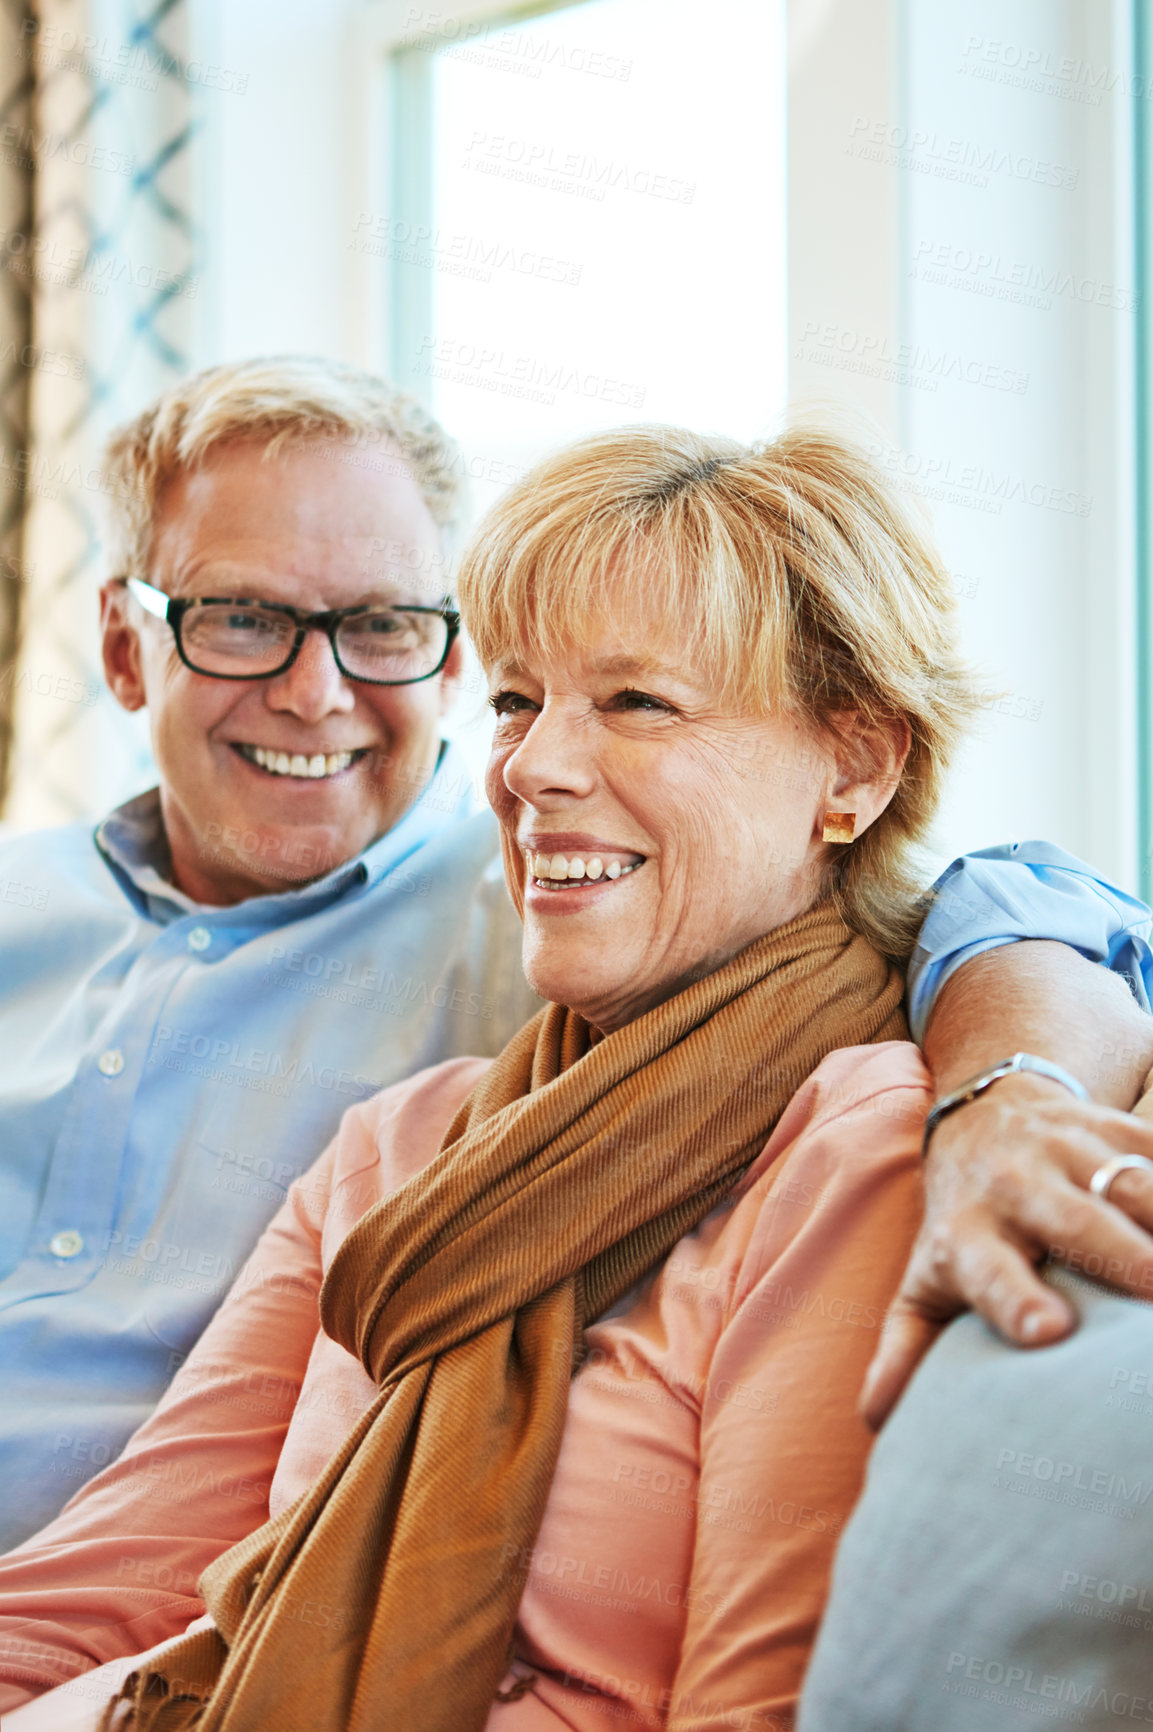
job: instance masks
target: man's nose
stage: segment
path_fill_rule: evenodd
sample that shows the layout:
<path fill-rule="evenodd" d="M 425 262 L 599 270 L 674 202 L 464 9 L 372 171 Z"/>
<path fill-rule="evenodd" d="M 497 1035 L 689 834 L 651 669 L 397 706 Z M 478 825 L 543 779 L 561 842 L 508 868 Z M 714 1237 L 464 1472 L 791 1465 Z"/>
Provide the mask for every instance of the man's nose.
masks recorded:
<path fill-rule="evenodd" d="M 266 701 L 272 710 L 294 714 L 307 723 L 316 723 L 326 715 L 351 711 L 356 702 L 356 693 L 337 665 L 332 646 L 325 633 L 314 629 L 307 631 L 296 658 L 288 669 L 265 682 Z"/>

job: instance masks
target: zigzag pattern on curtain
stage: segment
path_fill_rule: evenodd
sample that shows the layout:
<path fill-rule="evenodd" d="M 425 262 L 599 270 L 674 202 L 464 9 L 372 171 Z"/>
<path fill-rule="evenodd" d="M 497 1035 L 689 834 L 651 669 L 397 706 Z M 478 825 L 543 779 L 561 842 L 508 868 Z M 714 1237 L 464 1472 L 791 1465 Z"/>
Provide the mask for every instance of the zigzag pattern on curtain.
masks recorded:
<path fill-rule="evenodd" d="M 16 454 L 27 445 L 29 373 L 22 360 L 31 336 L 31 288 L 24 274 L 7 268 L 10 237 L 30 234 L 33 220 L 33 174 L 29 161 L 19 153 L 0 152 L 0 315 L 0 448 L 4 485 L 0 490 L 0 803 L 6 786 L 11 742 L 13 684 L 26 568 L 23 559 L 24 485 Z M 34 76 L 31 64 L 20 57 L 30 15 L 24 0 L 4 0 L 0 8 L 0 128 L 6 136 L 25 133 L 31 123 Z"/>
<path fill-rule="evenodd" d="M 104 688 L 96 623 L 104 501 L 99 484 L 100 447 L 107 432 L 188 368 L 198 279 L 199 238 L 192 208 L 191 175 L 199 92 L 187 72 L 188 0 L 160 0 L 143 7 L 128 0 L 39 0 L 16 50 L 31 93 L 32 223 L 21 240 L 8 234 L 1 257 L 4 277 L 23 278 L 30 314 L 26 401 L 20 645 L 6 682 L 13 723 L 6 816 L 21 827 L 60 822 L 101 811 L 143 783 L 150 765 L 145 731 L 121 712 Z"/>

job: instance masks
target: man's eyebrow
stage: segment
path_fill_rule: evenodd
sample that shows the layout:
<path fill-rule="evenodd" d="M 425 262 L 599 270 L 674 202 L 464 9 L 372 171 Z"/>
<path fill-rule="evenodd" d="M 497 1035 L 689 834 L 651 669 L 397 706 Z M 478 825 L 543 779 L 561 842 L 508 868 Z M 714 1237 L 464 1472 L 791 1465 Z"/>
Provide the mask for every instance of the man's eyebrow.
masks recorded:
<path fill-rule="evenodd" d="M 269 586 L 285 580 L 286 574 L 271 567 L 260 569 L 241 567 L 222 562 L 218 565 L 203 564 L 190 573 L 178 572 L 173 580 L 182 599 L 200 599 L 212 597 L 253 599 L 271 606 L 295 604 L 269 594 Z M 444 596 L 434 600 L 398 574 L 394 582 L 385 577 L 375 581 L 371 588 L 363 589 L 341 607 L 370 609 L 376 607 L 396 606 L 413 608 L 426 606 L 438 609 L 451 605 Z M 307 574 L 291 574 L 286 578 L 290 585 L 308 582 Z"/>

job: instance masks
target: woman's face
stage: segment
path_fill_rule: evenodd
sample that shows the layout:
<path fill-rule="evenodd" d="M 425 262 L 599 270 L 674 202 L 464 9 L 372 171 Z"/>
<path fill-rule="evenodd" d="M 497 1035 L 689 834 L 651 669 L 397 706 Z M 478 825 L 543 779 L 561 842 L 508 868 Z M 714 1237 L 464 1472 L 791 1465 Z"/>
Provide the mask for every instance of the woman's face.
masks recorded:
<path fill-rule="evenodd" d="M 524 876 L 524 966 L 531 985 L 544 998 L 571 1006 L 604 1031 L 617 1028 L 716 968 L 752 941 L 804 911 L 817 896 L 824 857 L 819 828 L 837 774 L 833 758 L 802 725 L 788 718 L 736 716 L 723 708 L 711 682 L 649 628 L 621 623 L 586 649 L 496 664 L 489 679 L 497 722 L 487 776 L 487 794 Z"/>

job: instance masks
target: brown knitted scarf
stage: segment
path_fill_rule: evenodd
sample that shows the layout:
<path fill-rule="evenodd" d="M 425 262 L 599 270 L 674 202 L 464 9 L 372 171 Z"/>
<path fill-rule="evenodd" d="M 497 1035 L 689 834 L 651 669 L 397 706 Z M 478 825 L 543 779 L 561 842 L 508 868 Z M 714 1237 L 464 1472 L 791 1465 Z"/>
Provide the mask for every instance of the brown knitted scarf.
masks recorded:
<path fill-rule="evenodd" d="M 320 1298 L 325 1331 L 361 1359 L 381 1391 L 315 1485 L 291 1507 L 211 1565 L 200 1585 L 217 1627 L 184 1640 L 129 1680 L 103 1726 L 154 1732 L 470 1732 L 483 1727 L 504 1671 L 528 1564 L 554 1472 L 583 1329 L 642 1277 L 725 1195 L 760 1151 L 797 1086 L 832 1049 L 904 1036 L 901 977 L 825 903 L 763 938 L 708 977 L 597 1043 L 581 1017 L 557 1005 L 546 1008 L 513 1040 L 461 1108 L 432 1164 L 359 1221 L 334 1258 Z"/>

